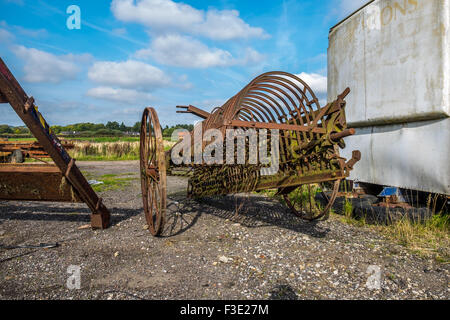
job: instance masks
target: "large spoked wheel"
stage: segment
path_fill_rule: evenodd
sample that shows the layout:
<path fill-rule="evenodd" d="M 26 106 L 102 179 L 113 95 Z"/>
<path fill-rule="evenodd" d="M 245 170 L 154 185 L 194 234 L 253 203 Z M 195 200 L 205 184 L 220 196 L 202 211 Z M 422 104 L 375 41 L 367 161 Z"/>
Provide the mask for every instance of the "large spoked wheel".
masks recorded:
<path fill-rule="evenodd" d="M 164 225 L 166 209 L 166 167 L 162 133 L 160 125 L 156 112 L 153 108 L 145 108 L 142 118 L 140 137 L 140 162 L 141 182 L 143 205 L 148 228 L 152 235 L 156 236 L 160 235 Z"/>
<path fill-rule="evenodd" d="M 333 182 L 303 185 L 297 188 L 288 194 L 284 194 L 283 197 L 288 207 L 289 207 L 293 214 L 305 220 L 312 221 L 321 219 L 324 220 L 328 219 L 330 210 L 336 199 L 339 190 L 340 180 L 337 180 Z"/>

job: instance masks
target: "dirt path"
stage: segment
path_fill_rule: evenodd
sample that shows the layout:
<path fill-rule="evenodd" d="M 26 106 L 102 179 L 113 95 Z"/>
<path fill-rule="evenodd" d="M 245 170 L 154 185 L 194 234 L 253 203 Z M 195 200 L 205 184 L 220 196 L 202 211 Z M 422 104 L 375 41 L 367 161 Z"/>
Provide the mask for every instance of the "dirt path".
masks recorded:
<path fill-rule="evenodd" d="M 0 299 L 76 299 L 269 299 L 450 299 L 448 280 L 450 266 L 415 256 L 402 247 L 388 241 L 374 231 L 344 224 L 334 217 L 325 222 L 309 223 L 292 216 L 287 209 L 274 200 L 259 195 L 241 195 L 206 199 L 196 203 L 185 198 L 186 178 L 168 177 L 170 206 L 167 225 L 162 238 L 153 238 L 144 228 L 146 224 L 142 210 L 137 160 L 115 162 L 79 162 L 80 169 L 94 176 L 126 173 L 135 178 L 128 187 L 100 194 L 112 214 L 113 226 L 106 230 L 77 229 L 89 222 L 89 211 L 85 205 L 35 202 L 0 202 L 0 244 L 7 245 L 33 244 L 58 242 L 60 247 L 52 249 L 0 249 Z M 66 286 L 69 275 L 67 268 L 71 265 L 80 266 L 80 289 L 69 290 Z M 234 210 L 242 201 L 244 205 L 237 216 Z"/>

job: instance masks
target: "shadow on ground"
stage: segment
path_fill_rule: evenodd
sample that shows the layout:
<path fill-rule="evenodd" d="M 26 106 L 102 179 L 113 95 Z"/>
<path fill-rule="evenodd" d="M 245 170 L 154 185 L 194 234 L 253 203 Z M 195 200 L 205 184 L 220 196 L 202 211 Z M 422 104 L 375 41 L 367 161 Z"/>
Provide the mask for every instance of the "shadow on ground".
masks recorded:
<path fill-rule="evenodd" d="M 187 199 L 184 193 L 180 193 L 171 195 L 168 207 L 165 230 L 162 235 L 168 237 L 180 234 L 191 228 L 202 214 L 212 215 L 238 223 L 248 228 L 260 228 L 274 226 L 291 230 L 309 235 L 316 238 L 324 238 L 330 230 L 319 222 L 309 222 L 301 219 L 293 215 L 290 210 L 274 199 L 270 199 L 264 196 L 251 194 L 240 194 L 223 196 L 211 197 L 195 200 Z"/>
<path fill-rule="evenodd" d="M 69 206 L 66 204 L 51 203 L 51 205 L 44 203 L 28 202 L 24 203 L 6 202 L 1 202 L 2 213 L 0 216 L 0 221 L 5 220 L 39 221 L 50 221 L 73 222 L 81 222 L 90 223 L 90 216 L 91 212 L 87 207 Z M 133 209 L 109 207 L 111 213 L 111 225 L 114 225 L 130 218 L 143 212 L 142 209 Z"/>
<path fill-rule="evenodd" d="M 193 226 L 202 214 L 212 215 L 238 223 L 248 228 L 259 228 L 275 226 L 306 234 L 318 238 L 324 238 L 330 229 L 317 222 L 307 222 L 291 214 L 289 210 L 276 200 L 259 195 L 249 194 L 244 194 L 210 197 L 197 200 L 187 199 L 184 192 L 169 195 L 166 216 L 166 222 L 161 237 L 172 237 L 183 233 Z M 66 204 L 34 202 L 1 202 L 2 212 L 0 216 L 0 222 L 5 219 L 28 221 L 58 221 L 90 223 L 90 210 L 86 207 L 78 204 L 70 205 Z M 111 214 L 111 226 L 115 225 L 136 215 L 143 214 L 143 208 L 136 209 L 119 207 L 109 207 Z"/>
<path fill-rule="evenodd" d="M 298 296 L 292 287 L 286 284 L 280 284 L 276 286 L 270 291 L 270 295 L 269 300 L 298 300 L 299 298 Z"/>

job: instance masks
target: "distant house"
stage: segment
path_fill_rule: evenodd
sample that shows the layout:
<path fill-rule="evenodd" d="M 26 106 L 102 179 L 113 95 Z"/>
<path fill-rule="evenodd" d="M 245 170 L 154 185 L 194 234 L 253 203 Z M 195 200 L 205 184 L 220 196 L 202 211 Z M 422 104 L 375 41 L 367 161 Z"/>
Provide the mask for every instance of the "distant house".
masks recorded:
<path fill-rule="evenodd" d="M 182 131 L 178 132 L 178 139 L 180 140 L 184 139 L 184 137 L 189 134 L 190 134 L 189 132 L 185 131 Z"/>

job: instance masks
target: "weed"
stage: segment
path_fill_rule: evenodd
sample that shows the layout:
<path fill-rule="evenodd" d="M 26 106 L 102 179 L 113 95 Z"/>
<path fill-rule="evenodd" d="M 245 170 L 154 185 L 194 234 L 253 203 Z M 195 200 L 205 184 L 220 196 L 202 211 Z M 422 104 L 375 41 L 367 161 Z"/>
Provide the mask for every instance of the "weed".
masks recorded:
<path fill-rule="evenodd" d="M 74 141 L 74 149 L 69 150 L 69 154 L 77 160 L 94 161 L 104 161 L 127 160 L 139 160 L 140 156 L 140 141 L 127 141 L 105 142 Z M 169 150 L 174 143 L 168 141 L 164 141 L 164 146 L 165 150 Z"/>
<path fill-rule="evenodd" d="M 425 256 L 434 255 L 435 259 L 444 262 L 448 262 L 450 257 L 449 252 L 450 245 L 449 228 L 449 216 L 445 214 L 436 214 L 430 219 L 423 223 L 404 218 L 388 226 L 378 226 L 378 229 L 389 237 L 395 240 L 400 244 L 410 249 L 420 255 Z"/>

